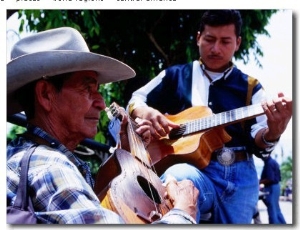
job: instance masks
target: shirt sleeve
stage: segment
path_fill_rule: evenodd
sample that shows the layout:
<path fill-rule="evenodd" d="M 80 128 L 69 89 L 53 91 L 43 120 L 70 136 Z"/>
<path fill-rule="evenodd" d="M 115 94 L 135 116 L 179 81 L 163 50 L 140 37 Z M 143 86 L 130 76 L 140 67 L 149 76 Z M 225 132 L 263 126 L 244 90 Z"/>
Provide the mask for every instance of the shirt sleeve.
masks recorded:
<path fill-rule="evenodd" d="M 263 128 L 267 127 L 267 118 L 265 114 L 256 117 L 256 122 L 251 128 L 251 135 L 254 139 L 257 133 L 257 132 Z M 252 104 L 261 104 L 262 102 L 267 100 L 266 92 L 262 89 L 258 90 L 253 96 L 252 100 Z"/>
<path fill-rule="evenodd" d="M 162 82 L 162 80 L 165 76 L 165 70 L 162 71 L 162 72 L 145 85 L 134 92 L 133 93 L 131 98 L 129 102 L 128 103 L 127 110 L 130 115 L 131 113 L 135 108 L 144 106 L 148 106 L 147 103 L 147 95 L 157 86 Z"/>
<path fill-rule="evenodd" d="M 175 208 L 171 210 L 160 219 L 159 221 L 153 222 L 153 224 L 196 224 L 196 221 L 189 215 L 185 212 L 179 209 L 175 209 Z"/>

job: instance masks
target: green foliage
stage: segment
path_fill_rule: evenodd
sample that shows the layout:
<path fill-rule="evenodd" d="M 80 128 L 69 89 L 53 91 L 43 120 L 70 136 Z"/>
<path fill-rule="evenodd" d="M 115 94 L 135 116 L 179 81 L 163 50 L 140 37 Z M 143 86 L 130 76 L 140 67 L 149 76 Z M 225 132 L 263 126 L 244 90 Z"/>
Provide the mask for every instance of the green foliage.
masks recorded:
<path fill-rule="evenodd" d="M 283 162 L 282 163 L 280 167 L 281 175 L 281 185 L 283 188 L 285 187 L 287 182 L 291 179 L 292 179 L 293 174 L 292 176 L 293 169 L 292 164 L 293 166 L 292 162 L 293 164 L 292 159 L 292 157 L 288 156 L 290 157 L 286 157 L 288 158 Z"/>
<path fill-rule="evenodd" d="M 188 62 L 197 59 L 199 55 L 196 44 L 197 26 L 204 10 L 18 10 L 19 16 L 22 20 L 20 30 L 21 32 L 24 28 L 28 31 L 40 31 L 63 26 L 69 26 L 75 28 L 80 31 L 86 40 L 91 51 L 112 57 L 124 62 L 133 68 L 137 74 L 135 78 L 117 83 L 113 83 L 101 86 L 100 90 L 108 105 L 115 100 L 121 106 L 125 106 L 130 98 L 132 92 L 150 80 L 163 69 L 171 65 Z M 257 36 L 262 34 L 268 36 L 268 32 L 264 28 L 268 23 L 271 16 L 277 10 L 240 10 L 244 21 L 242 33 L 243 41 L 239 51 L 234 55 L 238 59 L 242 59 L 246 64 L 250 53 L 253 53 L 259 66 L 259 57 L 263 57 L 263 52 L 256 40 Z M 99 123 L 99 132 L 95 138 L 104 143 L 107 132 L 106 127 L 108 120 L 105 114 L 103 114 Z M 13 14 L 9 10 L 8 15 Z"/>
<path fill-rule="evenodd" d="M 21 134 L 25 132 L 26 128 L 19 126 L 14 125 L 9 131 L 7 135 L 7 142 L 8 142 L 16 138 L 18 134 Z"/>

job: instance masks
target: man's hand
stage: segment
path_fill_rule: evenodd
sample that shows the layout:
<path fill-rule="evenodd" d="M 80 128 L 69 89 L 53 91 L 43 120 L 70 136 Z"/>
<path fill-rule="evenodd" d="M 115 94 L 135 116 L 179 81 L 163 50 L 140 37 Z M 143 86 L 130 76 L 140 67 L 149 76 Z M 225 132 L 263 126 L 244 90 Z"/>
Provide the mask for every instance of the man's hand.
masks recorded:
<path fill-rule="evenodd" d="M 292 101 L 290 98 L 284 97 L 284 93 L 278 93 L 278 98 L 273 99 L 273 100 L 268 102 L 264 102 L 262 105 L 263 108 L 267 117 L 268 130 L 265 135 L 265 139 L 269 141 L 273 141 L 278 139 L 285 130 L 292 116 Z"/>
<path fill-rule="evenodd" d="M 170 132 L 170 128 L 179 128 L 179 125 L 169 120 L 161 113 L 157 110 L 151 107 L 143 106 L 144 107 L 139 107 L 134 109 L 131 115 L 134 118 L 138 117 L 142 119 L 144 119 L 150 121 L 152 125 L 151 126 L 150 128 L 151 134 L 154 138 L 158 139 L 165 136 Z"/>
<path fill-rule="evenodd" d="M 176 179 L 171 176 L 168 175 L 165 183 L 166 187 L 166 191 L 165 198 L 170 200 L 174 207 L 182 210 L 185 211 L 195 219 L 196 218 L 197 206 L 197 202 L 199 194 L 199 190 L 193 185 L 192 181 L 188 180 L 176 181 Z"/>
<path fill-rule="evenodd" d="M 147 147 L 150 142 L 151 142 L 152 138 L 150 130 L 151 128 L 151 122 L 147 120 L 136 117 L 135 121 L 138 126 L 139 127 L 135 130 L 137 134 L 139 134 L 141 136 L 145 147 Z"/>
<path fill-rule="evenodd" d="M 136 126 L 135 132 L 142 137 L 142 141 L 143 141 L 145 147 L 151 142 L 152 138 L 150 130 L 151 128 L 151 122 L 147 120 L 137 117 L 134 121 L 137 127 Z M 127 133 L 127 129 L 129 116 L 127 114 L 124 108 L 120 107 L 119 110 L 119 115 L 121 119 L 121 126 L 120 133 L 122 141 L 122 146 L 128 151 L 130 150 L 129 145 Z M 126 136 L 126 140 L 124 139 Z M 124 147 L 125 145 L 126 147 L 126 148 Z"/>

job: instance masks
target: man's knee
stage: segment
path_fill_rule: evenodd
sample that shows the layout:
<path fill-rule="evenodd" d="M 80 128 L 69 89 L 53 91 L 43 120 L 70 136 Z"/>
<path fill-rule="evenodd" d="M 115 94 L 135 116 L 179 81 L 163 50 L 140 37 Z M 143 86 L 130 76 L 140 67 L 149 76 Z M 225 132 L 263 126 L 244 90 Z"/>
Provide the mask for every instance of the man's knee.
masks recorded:
<path fill-rule="evenodd" d="M 163 176 L 165 177 L 166 175 L 170 174 L 174 177 L 179 181 L 181 180 L 188 179 L 194 181 L 196 177 L 197 178 L 198 178 L 200 174 L 199 175 L 199 170 L 193 166 L 185 163 L 181 164 L 176 164 L 168 168 L 165 172 Z"/>

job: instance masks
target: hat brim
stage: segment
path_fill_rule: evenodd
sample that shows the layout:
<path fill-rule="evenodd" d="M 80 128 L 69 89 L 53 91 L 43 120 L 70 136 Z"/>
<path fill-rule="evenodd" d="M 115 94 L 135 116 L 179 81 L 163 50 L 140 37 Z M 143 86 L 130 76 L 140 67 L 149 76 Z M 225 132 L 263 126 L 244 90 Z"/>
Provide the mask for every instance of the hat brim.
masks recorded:
<path fill-rule="evenodd" d="M 136 74 L 132 68 L 125 64 L 113 58 L 102 55 L 89 52 L 84 52 L 64 50 L 55 50 L 53 51 L 45 51 L 21 56 L 11 61 L 7 64 L 7 114 L 10 115 L 21 111 L 21 108 L 12 96 L 14 92 L 23 86 L 33 81 L 40 79 L 44 76 L 52 76 L 64 73 L 87 70 L 97 71 L 99 84 L 102 84 L 124 80 L 134 77 Z"/>

